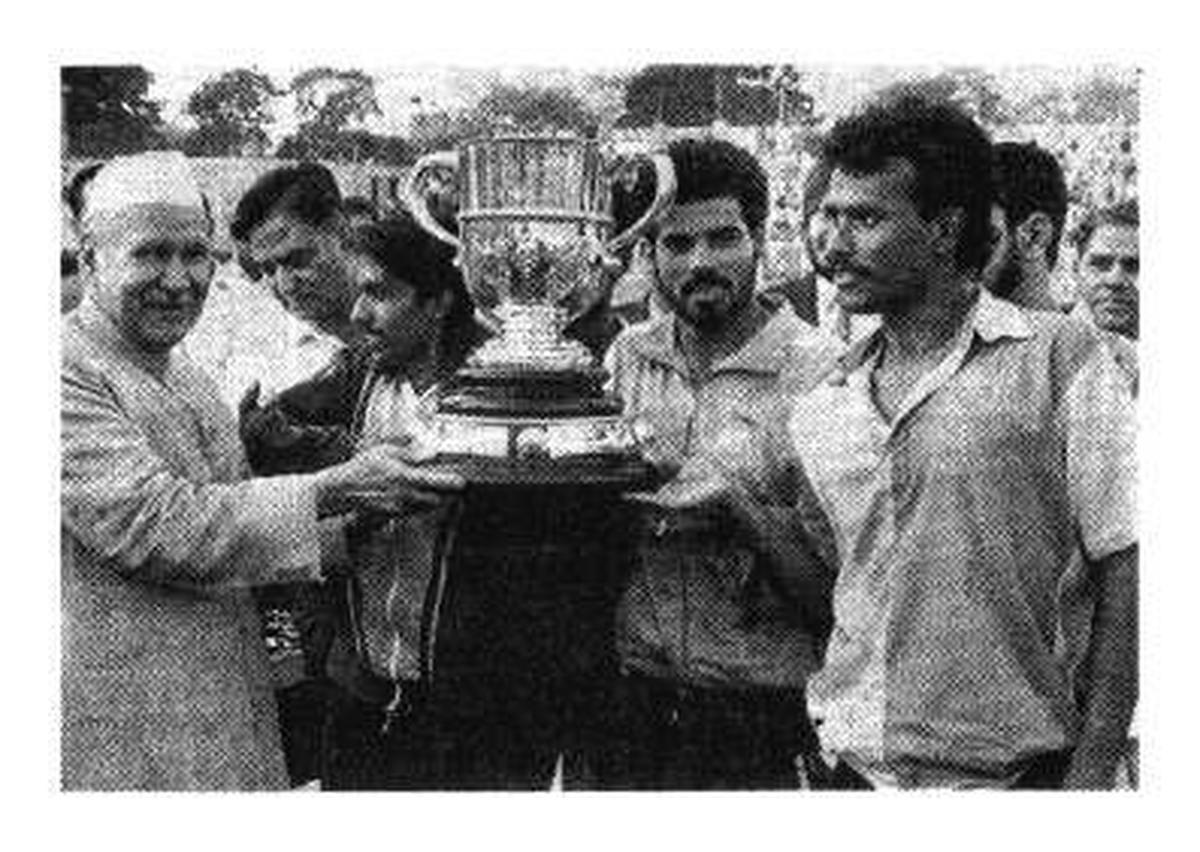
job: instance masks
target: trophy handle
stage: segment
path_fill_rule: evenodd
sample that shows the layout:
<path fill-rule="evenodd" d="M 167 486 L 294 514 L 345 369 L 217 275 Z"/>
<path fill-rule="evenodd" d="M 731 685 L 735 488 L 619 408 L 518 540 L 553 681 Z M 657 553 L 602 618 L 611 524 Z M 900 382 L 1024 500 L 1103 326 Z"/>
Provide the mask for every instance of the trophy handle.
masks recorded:
<path fill-rule="evenodd" d="M 612 252 L 620 249 L 640 237 L 642 231 L 673 201 L 677 186 L 676 175 L 670 156 L 663 151 L 647 155 L 656 172 L 655 198 L 646 211 L 638 220 L 620 233 L 611 237 L 605 246 L 606 251 Z"/>
<path fill-rule="evenodd" d="M 457 249 L 461 249 L 460 239 L 439 224 L 429 212 L 426 198 L 419 190 L 419 185 L 425 173 L 436 168 L 457 170 L 459 159 L 457 151 L 440 151 L 424 155 L 419 158 L 412 168 L 404 185 L 403 198 L 415 221 L 433 236 Z"/>

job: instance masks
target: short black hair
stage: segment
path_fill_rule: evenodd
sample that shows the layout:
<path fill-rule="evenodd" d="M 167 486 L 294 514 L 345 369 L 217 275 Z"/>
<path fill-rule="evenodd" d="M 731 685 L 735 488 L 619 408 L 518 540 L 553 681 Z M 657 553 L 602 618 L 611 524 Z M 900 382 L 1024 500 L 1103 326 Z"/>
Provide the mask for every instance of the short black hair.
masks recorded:
<path fill-rule="evenodd" d="M 1035 212 L 1044 212 L 1052 223 L 1052 238 L 1046 254 L 1051 267 L 1056 263 L 1068 205 L 1067 189 L 1063 171 L 1058 159 L 1049 151 L 1033 143 L 1003 142 L 995 144 L 993 152 L 993 179 L 996 203 L 1003 209 L 1007 225 L 1011 228 L 1022 222 Z"/>
<path fill-rule="evenodd" d="M 856 175 L 874 174 L 885 170 L 890 159 L 908 160 L 917 172 L 912 195 L 921 216 L 928 220 L 948 208 L 961 208 L 964 218 L 954 259 L 959 270 L 977 273 L 986 261 L 989 249 L 992 190 L 992 146 L 988 135 L 968 114 L 951 102 L 909 94 L 873 100 L 859 111 L 836 122 L 822 148 L 822 156 L 835 167 Z"/>
<path fill-rule="evenodd" d="M 443 328 L 443 354 L 453 363 L 461 362 L 474 341 L 476 332 L 473 307 L 461 273 L 454 263 L 455 251 L 431 235 L 406 212 L 358 226 L 347 243 L 347 248 L 373 260 L 390 276 L 403 281 L 413 288 L 422 304 L 445 293 L 451 294 L 451 303 Z"/>
<path fill-rule="evenodd" d="M 238 242 L 245 242 L 253 230 L 261 224 L 276 210 L 295 215 L 300 221 L 313 226 L 323 226 L 341 210 L 342 198 L 335 179 L 329 169 L 317 163 L 307 162 L 271 170 L 259 177 L 239 200 L 230 228 L 230 235 Z"/>
<path fill-rule="evenodd" d="M 1102 226 L 1111 226 L 1139 228 L 1139 203 L 1135 197 L 1115 204 L 1088 210 L 1072 231 L 1071 240 L 1079 255 L 1083 254 L 1096 230 Z"/>
<path fill-rule="evenodd" d="M 81 220 L 85 209 L 85 192 L 88 185 L 105 164 L 104 160 L 84 166 L 77 171 L 63 188 L 62 197 L 72 216 L 77 222 Z"/>
<path fill-rule="evenodd" d="M 759 234 L 766 218 L 768 203 L 768 184 L 767 177 L 761 165 L 752 153 L 725 140 L 713 139 L 683 138 L 672 143 L 666 148 L 675 170 L 677 185 L 675 203 L 682 204 L 728 197 L 735 199 L 739 202 L 743 219 L 750 230 Z"/>

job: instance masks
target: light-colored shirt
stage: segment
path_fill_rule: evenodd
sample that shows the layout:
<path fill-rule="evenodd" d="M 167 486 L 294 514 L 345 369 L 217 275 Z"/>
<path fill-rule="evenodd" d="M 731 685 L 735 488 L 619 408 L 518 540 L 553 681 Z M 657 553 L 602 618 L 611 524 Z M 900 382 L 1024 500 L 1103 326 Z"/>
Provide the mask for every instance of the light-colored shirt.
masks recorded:
<path fill-rule="evenodd" d="M 289 314 L 267 288 L 249 281 L 234 269 L 222 269 L 222 276 L 213 283 L 200 319 L 184 341 L 183 349 L 194 362 L 214 379 L 226 404 L 235 409 L 248 387 L 255 382 L 260 382 L 262 401 L 314 375 L 330 363 L 344 343 Z"/>
<path fill-rule="evenodd" d="M 623 666 L 642 674 L 706 686 L 800 686 L 817 661 L 812 639 L 798 623 L 794 606 L 772 589 L 755 587 L 755 553 L 744 540 L 721 533 L 721 518 L 688 518 L 688 510 L 666 511 L 669 525 L 686 524 L 689 532 L 664 536 L 641 547 L 641 560 L 624 593 L 618 610 L 617 645 Z M 749 436 L 741 433 L 771 415 L 781 396 L 810 388 L 841 348 L 798 318 L 786 304 L 740 350 L 713 364 L 703 384 L 692 381 L 676 343 L 676 317 L 670 315 L 626 328 L 615 340 L 606 359 L 612 388 L 646 440 L 646 454 L 658 464 L 694 469 L 707 453 L 734 457 Z M 757 595 L 762 619 L 747 619 L 748 601 Z"/>
<path fill-rule="evenodd" d="M 1087 641 L 1084 561 L 1071 556 L 1079 549 L 1093 562 L 1135 544 L 1135 424 L 1131 395 L 1093 329 L 1064 316 L 1025 311 L 982 293 L 944 361 L 916 384 L 889 423 L 878 410 L 870 386 L 883 341 L 878 333 L 850 350 L 832 376 L 796 404 L 790 424 L 791 440 L 834 534 L 839 565 L 834 597 L 835 624 L 824 667 L 810 682 L 810 700 L 824 746 L 876 781 L 901 786 L 1001 786 L 1024 758 L 1072 745 L 1080 722 L 1072 696 L 1072 674 Z"/>

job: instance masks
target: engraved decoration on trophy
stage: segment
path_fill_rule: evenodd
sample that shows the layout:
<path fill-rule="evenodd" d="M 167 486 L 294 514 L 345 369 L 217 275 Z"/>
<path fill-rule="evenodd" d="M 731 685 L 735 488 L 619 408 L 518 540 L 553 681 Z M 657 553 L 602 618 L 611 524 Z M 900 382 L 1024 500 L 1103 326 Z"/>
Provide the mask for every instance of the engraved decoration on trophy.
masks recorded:
<path fill-rule="evenodd" d="M 415 164 L 404 187 L 407 205 L 415 220 L 436 237 L 458 249 L 457 260 L 478 314 L 497 333 L 471 354 L 440 402 L 437 430 L 442 448 L 448 455 L 513 459 L 614 456 L 630 452 L 636 443 L 620 414 L 620 403 L 602 391 L 604 374 L 586 347 L 562 334 L 569 324 L 595 307 L 607 292 L 605 261 L 616 251 L 636 240 L 674 198 L 676 176 L 665 152 L 645 156 L 655 173 L 655 196 L 639 219 L 621 233 L 613 235 L 609 174 L 598 142 L 566 134 L 502 134 L 469 141 L 456 150 L 425 155 Z M 429 176 L 450 171 L 455 173 L 458 235 L 451 233 L 430 214 L 424 187 Z"/>

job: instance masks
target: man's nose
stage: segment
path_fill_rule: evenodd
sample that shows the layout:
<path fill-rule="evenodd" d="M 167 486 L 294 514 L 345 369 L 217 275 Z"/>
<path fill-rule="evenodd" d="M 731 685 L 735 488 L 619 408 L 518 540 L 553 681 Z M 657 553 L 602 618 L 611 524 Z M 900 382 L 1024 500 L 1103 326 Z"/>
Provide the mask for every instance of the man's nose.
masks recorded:
<path fill-rule="evenodd" d="M 814 230 L 813 243 L 818 257 L 825 258 L 842 258 L 850 256 L 853 252 L 854 245 L 850 230 L 844 223 L 833 219 L 818 222 Z"/>
<path fill-rule="evenodd" d="M 161 285 L 164 290 L 173 291 L 185 291 L 191 288 L 191 281 L 186 267 L 177 253 L 172 255 L 163 272 L 161 279 Z"/>
<path fill-rule="evenodd" d="M 366 301 L 366 297 L 360 295 L 354 302 L 350 314 L 350 321 L 361 328 L 367 328 L 370 320 L 370 313 Z"/>

